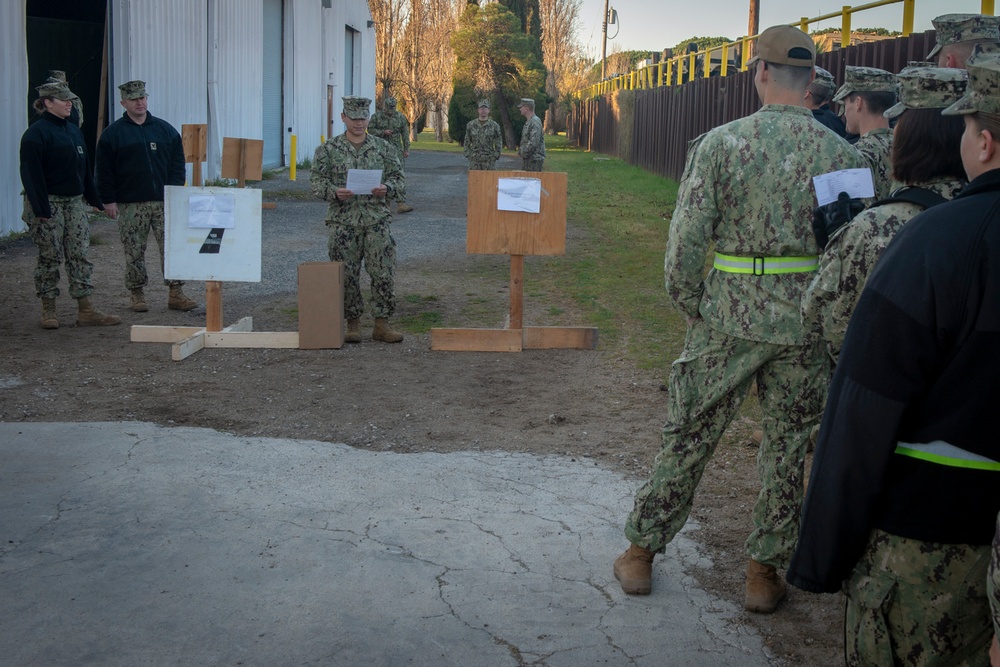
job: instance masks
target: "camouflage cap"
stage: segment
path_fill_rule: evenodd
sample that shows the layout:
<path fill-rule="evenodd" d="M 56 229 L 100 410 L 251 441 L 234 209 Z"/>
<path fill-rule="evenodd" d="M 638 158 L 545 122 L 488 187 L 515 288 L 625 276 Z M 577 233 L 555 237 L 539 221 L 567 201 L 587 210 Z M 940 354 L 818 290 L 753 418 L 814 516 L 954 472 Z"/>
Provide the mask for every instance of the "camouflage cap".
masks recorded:
<path fill-rule="evenodd" d="M 343 104 L 343 112 L 349 119 L 368 119 L 369 113 L 371 102 L 369 98 L 357 96 L 345 96 L 342 98 Z"/>
<path fill-rule="evenodd" d="M 49 70 L 49 79 L 55 81 L 66 83 L 67 79 L 65 71 L 59 70 Z"/>
<path fill-rule="evenodd" d="M 942 109 L 954 103 L 965 94 L 968 81 L 968 73 L 963 69 L 931 67 L 907 67 L 897 75 L 899 102 L 884 112 L 886 118 L 896 118 L 908 109 Z"/>
<path fill-rule="evenodd" d="M 981 14 L 946 14 L 933 19 L 932 23 L 936 31 L 936 45 L 927 56 L 928 60 L 936 57 L 942 48 L 948 45 L 971 41 L 989 41 L 996 42 L 1000 41 L 1000 18 Z"/>
<path fill-rule="evenodd" d="M 967 62 L 968 84 L 965 95 L 956 102 L 942 111 L 942 115 L 955 115 L 982 112 L 993 114 L 1000 114 L 1000 54 L 986 54 Z"/>
<path fill-rule="evenodd" d="M 77 96 L 71 91 L 66 83 L 62 82 L 47 82 L 35 88 L 41 98 L 52 98 L 65 101 L 77 99 Z"/>
<path fill-rule="evenodd" d="M 397 101 L 395 97 L 391 96 L 386 96 L 384 99 L 384 104 L 388 107 L 396 107 Z"/>
<path fill-rule="evenodd" d="M 478 101 L 477 108 L 483 108 L 481 107 L 491 108 L 491 105 L 488 99 L 482 99 Z"/>
<path fill-rule="evenodd" d="M 815 65 L 814 70 L 815 72 L 814 85 L 818 85 L 828 89 L 831 94 L 836 88 L 835 80 L 832 74 L 824 68 Z"/>
<path fill-rule="evenodd" d="M 847 66 L 845 70 L 845 82 L 837 92 L 833 99 L 834 102 L 839 102 L 852 93 L 871 92 L 896 92 L 896 86 L 895 75 L 885 70 L 869 67 Z"/>
<path fill-rule="evenodd" d="M 127 99 L 132 100 L 147 97 L 147 93 L 145 89 L 145 81 L 134 80 L 122 84 L 118 86 L 123 100 Z"/>
<path fill-rule="evenodd" d="M 756 55 L 748 61 L 747 66 L 753 66 L 759 59 L 772 64 L 806 67 L 813 67 L 815 63 L 815 45 L 811 38 L 801 30 L 795 27 L 786 25 L 770 26 L 758 36 L 756 43 Z"/>
<path fill-rule="evenodd" d="M 526 107 L 533 110 L 535 107 L 535 101 L 530 98 L 521 98 L 517 108 Z"/>

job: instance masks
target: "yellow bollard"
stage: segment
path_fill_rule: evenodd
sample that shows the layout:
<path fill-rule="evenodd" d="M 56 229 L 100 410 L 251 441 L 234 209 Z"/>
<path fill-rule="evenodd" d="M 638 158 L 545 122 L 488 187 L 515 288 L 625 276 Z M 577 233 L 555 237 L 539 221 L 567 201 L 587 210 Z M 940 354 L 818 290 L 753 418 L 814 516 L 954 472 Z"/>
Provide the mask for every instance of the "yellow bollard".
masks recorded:
<path fill-rule="evenodd" d="M 296 181 L 297 153 L 297 136 L 293 134 L 290 137 L 290 168 L 289 177 L 291 181 Z"/>
<path fill-rule="evenodd" d="M 320 145 L 326 144 L 325 143 L 325 136 L 321 134 L 320 141 Z"/>

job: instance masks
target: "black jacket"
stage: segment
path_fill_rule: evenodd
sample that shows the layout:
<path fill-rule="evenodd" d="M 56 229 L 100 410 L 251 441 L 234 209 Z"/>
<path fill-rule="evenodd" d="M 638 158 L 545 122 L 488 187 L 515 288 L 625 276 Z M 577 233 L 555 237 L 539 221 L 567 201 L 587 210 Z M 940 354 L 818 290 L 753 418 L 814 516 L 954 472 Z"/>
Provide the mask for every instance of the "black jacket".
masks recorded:
<path fill-rule="evenodd" d="M 49 195 L 66 196 L 83 195 L 90 204 L 98 208 L 103 208 L 93 181 L 88 156 L 81 131 L 76 124 L 46 112 L 23 133 L 20 144 L 20 174 L 25 193 L 35 216 L 48 219 L 52 214 L 48 199 Z"/>
<path fill-rule="evenodd" d="M 791 584 L 815 592 L 837 592 L 864 551 L 872 528 L 915 540 L 953 544 L 990 545 L 1000 505 L 1000 471 L 969 469 L 931 462 L 895 453 L 896 443 L 946 443 L 994 461 L 1000 461 L 1000 440 L 996 432 L 995 410 L 1000 403 L 1000 169 L 976 177 L 955 199 L 925 211 L 908 222 L 891 242 L 870 277 L 852 317 L 828 397 L 802 517 L 799 542 L 786 577 Z"/>
<path fill-rule="evenodd" d="M 125 112 L 122 117 L 113 123 L 102 133 L 96 149 L 97 181 L 102 200 L 111 203 L 127 203 L 149 201 L 164 201 L 164 185 L 184 185 L 186 175 L 183 149 L 180 135 L 170 124 L 147 113 L 146 121 L 140 125 L 132 121 Z"/>
<path fill-rule="evenodd" d="M 813 115 L 815 119 L 838 134 L 840 137 L 846 137 L 846 130 L 844 122 L 831 110 L 829 104 L 823 104 L 820 108 L 812 110 Z"/>

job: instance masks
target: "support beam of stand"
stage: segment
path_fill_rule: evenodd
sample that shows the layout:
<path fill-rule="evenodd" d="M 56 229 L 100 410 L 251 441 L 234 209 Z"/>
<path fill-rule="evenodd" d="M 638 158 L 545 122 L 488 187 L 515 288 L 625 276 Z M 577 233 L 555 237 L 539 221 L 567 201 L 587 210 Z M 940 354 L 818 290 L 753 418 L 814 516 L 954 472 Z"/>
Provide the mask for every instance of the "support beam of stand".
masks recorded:
<path fill-rule="evenodd" d="M 523 325 L 523 275 L 524 259 L 523 255 L 511 255 L 510 276 L 510 306 L 509 329 L 521 329 Z"/>
<path fill-rule="evenodd" d="M 223 317 L 222 304 L 222 284 L 218 281 L 206 281 L 206 330 L 210 332 L 217 332 L 222 330 Z"/>

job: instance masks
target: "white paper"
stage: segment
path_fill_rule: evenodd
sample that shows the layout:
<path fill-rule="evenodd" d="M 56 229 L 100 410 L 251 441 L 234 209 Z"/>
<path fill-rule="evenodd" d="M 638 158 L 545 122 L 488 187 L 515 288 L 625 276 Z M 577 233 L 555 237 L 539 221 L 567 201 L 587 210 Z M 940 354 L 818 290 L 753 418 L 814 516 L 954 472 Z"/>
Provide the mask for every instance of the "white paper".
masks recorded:
<path fill-rule="evenodd" d="M 381 186 L 382 170 L 378 170 L 348 169 L 346 188 L 356 195 L 370 195 L 373 189 Z"/>
<path fill-rule="evenodd" d="M 874 198 L 874 187 L 871 169 L 865 168 L 856 168 L 854 169 L 841 170 L 813 177 L 817 200 L 820 206 L 836 201 L 840 192 L 846 192 L 850 198 Z"/>
<path fill-rule="evenodd" d="M 214 229 L 218 228 L 231 229 L 235 228 L 235 217 L 236 199 L 234 194 L 199 194 L 189 196 L 189 207 L 188 227 L 193 228 L 201 228 Z"/>
<path fill-rule="evenodd" d="M 535 213 L 540 213 L 541 180 L 533 178 L 498 178 L 498 187 L 497 206 L 499 210 Z"/>

